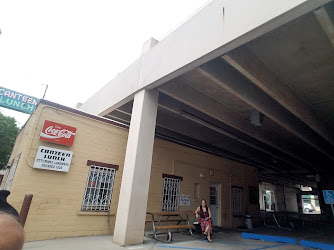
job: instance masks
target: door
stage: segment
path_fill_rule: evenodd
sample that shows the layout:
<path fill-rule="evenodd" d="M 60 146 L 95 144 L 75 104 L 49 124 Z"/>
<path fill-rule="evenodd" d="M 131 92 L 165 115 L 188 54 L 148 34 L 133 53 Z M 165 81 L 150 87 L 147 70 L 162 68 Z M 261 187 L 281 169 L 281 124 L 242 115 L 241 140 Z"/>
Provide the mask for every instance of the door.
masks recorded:
<path fill-rule="evenodd" d="M 262 196 L 263 194 L 263 201 L 264 207 L 266 211 L 274 211 L 274 195 L 273 191 L 268 190 L 264 190 Z"/>
<path fill-rule="evenodd" d="M 218 193 L 217 186 L 219 186 L 215 183 L 211 183 L 210 186 L 210 206 L 212 221 L 213 225 L 218 225 Z"/>

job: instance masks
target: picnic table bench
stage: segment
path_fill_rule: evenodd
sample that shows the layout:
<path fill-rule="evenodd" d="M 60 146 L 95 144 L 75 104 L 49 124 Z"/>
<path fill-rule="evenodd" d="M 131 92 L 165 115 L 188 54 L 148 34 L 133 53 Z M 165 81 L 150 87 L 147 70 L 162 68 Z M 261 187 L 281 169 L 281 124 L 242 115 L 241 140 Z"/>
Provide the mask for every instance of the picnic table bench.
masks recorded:
<path fill-rule="evenodd" d="M 153 237 L 157 240 L 167 243 L 171 242 L 172 238 L 172 234 L 171 230 L 174 229 L 178 230 L 179 229 L 186 229 L 190 235 L 194 236 L 192 230 L 195 229 L 195 226 L 191 224 L 189 219 L 189 215 L 194 215 L 194 211 L 177 211 L 173 212 L 167 211 L 159 211 L 155 212 L 147 212 L 148 215 L 151 215 L 152 219 L 153 220 L 146 220 L 146 222 L 152 222 L 153 230 Z M 160 230 L 167 230 L 167 240 L 165 241 L 158 238 L 157 233 Z M 176 224 L 172 225 L 166 225 L 166 224 L 171 222 L 177 222 Z M 159 218 L 156 219 L 155 216 Z M 183 223 L 185 224 L 180 224 Z"/>
<path fill-rule="evenodd" d="M 300 215 L 298 212 L 286 211 L 278 211 L 280 212 L 272 211 L 265 211 L 264 225 L 267 226 L 276 226 L 280 228 L 280 229 L 289 230 L 293 230 L 295 227 L 295 223 L 299 222 L 302 226 L 304 223 L 300 217 Z M 274 221 L 274 225 L 269 225 L 266 220 L 271 217 Z"/>

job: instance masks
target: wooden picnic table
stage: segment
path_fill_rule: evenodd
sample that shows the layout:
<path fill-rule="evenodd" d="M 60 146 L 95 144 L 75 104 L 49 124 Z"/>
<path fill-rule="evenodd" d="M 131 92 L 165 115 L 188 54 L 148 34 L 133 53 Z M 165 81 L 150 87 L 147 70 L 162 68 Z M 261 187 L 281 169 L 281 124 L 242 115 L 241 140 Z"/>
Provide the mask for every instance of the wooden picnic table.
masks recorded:
<path fill-rule="evenodd" d="M 194 215 L 194 211 L 151 211 L 146 213 L 151 216 L 153 221 L 145 221 L 148 222 L 152 222 L 153 230 L 153 237 L 157 240 L 162 241 L 168 243 L 172 240 L 172 235 L 171 230 L 174 229 L 187 229 L 189 234 L 193 236 L 194 236 L 192 230 L 196 228 L 191 223 L 189 219 L 189 215 Z M 167 235 L 167 241 L 162 240 L 157 238 L 157 232 L 160 230 L 167 230 L 168 234 Z M 175 223 L 172 225 L 166 225 L 166 224 L 171 222 Z M 180 224 L 183 223 L 185 224 Z"/>

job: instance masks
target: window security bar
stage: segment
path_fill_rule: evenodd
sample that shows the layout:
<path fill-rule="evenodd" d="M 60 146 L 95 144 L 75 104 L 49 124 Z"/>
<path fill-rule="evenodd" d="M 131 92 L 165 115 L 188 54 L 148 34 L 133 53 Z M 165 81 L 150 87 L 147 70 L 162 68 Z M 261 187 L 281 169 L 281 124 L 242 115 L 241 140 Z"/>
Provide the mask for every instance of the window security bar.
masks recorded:
<path fill-rule="evenodd" d="M 84 196 L 81 210 L 88 211 L 110 211 L 110 203 L 112 195 L 115 174 L 116 170 L 115 169 L 91 165 L 88 177 Z"/>

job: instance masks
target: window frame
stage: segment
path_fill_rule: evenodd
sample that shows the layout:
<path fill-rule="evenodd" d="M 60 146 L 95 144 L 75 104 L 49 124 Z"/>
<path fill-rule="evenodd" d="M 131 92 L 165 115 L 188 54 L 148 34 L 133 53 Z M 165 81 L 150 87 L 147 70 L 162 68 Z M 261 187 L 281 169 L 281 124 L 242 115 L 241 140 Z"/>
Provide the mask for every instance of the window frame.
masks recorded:
<path fill-rule="evenodd" d="M 0 187 L 4 179 L 4 175 L 0 174 Z"/>
<path fill-rule="evenodd" d="M 243 215 L 243 188 L 241 187 L 236 186 L 232 186 L 232 191 L 231 189 L 232 195 L 232 209 L 233 217 L 242 217 Z M 238 194 L 238 197 L 235 196 L 235 194 Z M 239 200 L 236 200 L 237 199 Z"/>
<path fill-rule="evenodd" d="M 94 212 L 109 212 L 110 208 L 113 190 L 114 182 L 115 180 L 116 168 L 109 167 L 105 164 L 102 166 L 96 162 L 94 162 L 95 164 L 90 165 L 84 193 L 83 199 L 81 207 L 81 211 Z M 89 198 L 88 196 L 92 194 L 93 191 L 93 197 Z M 101 200 L 100 195 L 102 195 L 102 199 Z M 93 163 L 90 160 L 89 163 Z M 108 180 L 104 182 L 103 181 L 103 180 Z M 102 188 L 102 183 L 104 183 L 103 186 Z M 89 193 L 87 197 L 88 191 Z"/>
<path fill-rule="evenodd" d="M 5 189 L 9 191 L 12 185 L 12 184 L 16 171 L 21 155 L 20 153 L 19 155 L 15 157 L 12 161 L 12 163 L 8 172 L 8 174 L 6 178 L 4 186 L 7 188 Z"/>
<path fill-rule="evenodd" d="M 179 211 L 180 197 L 180 186 L 181 182 L 183 179 L 182 177 L 163 174 L 163 179 L 164 179 L 162 191 L 162 197 L 161 210 L 164 211 Z"/>

